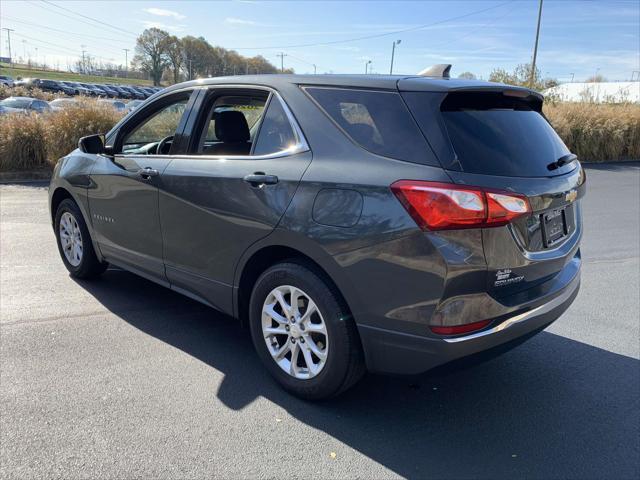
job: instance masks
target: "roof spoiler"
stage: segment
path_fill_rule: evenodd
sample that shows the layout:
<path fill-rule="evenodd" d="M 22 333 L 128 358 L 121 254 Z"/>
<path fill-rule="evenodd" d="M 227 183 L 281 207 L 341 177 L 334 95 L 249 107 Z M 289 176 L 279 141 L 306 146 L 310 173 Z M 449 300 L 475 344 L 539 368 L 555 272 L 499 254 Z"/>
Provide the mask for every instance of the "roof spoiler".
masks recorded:
<path fill-rule="evenodd" d="M 423 70 L 418 73 L 419 76 L 428 77 L 433 77 L 450 78 L 450 72 L 452 65 L 450 64 L 437 64 L 427 68 Z"/>

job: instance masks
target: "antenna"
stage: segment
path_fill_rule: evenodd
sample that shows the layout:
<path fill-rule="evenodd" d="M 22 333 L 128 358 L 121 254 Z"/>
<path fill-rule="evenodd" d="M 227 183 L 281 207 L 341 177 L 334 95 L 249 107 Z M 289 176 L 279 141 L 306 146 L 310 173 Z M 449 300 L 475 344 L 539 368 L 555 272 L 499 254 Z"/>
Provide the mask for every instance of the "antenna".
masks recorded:
<path fill-rule="evenodd" d="M 450 64 L 437 64 L 423 70 L 418 73 L 419 76 L 430 77 L 450 78 L 450 72 L 452 65 Z"/>

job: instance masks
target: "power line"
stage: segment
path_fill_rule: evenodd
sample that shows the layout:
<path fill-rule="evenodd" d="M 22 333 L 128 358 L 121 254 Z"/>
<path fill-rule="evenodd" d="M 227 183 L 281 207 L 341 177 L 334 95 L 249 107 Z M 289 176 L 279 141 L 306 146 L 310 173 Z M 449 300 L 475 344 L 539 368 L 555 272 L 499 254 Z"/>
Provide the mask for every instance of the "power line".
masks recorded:
<path fill-rule="evenodd" d="M 338 44 L 383 37 L 393 35 L 419 30 L 453 21 L 458 20 L 499 8 L 505 5 L 515 2 L 517 0 L 510 0 L 496 5 L 457 16 L 430 23 L 395 31 L 369 35 L 347 39 L 313 43 L 278 46 L 239 47 L 230 48 L 233 50 L 254 50 L 277 49 L 297 48 L 308 47 L 322 46 Z"/>
<path fill-rule="evenodd" d="M 58 5 L 54 3 L 47 0 L 41 0 L 41 1 L 58 9 L 66 11 L 83 18 L 91 21 L 102 28 L 107 27 L 117 30 L 119 34 L 125 33 L 137 37 L 138 34 L 121 28 L 110 24 L 82 14 L 75 12 L 74 11 Z M 79 20 L 61 12 L 48 8 L 40 3 L 32 2 L 28 2 L 46 10 L 57 14 L 77 22 Z M 94 28 L 95 28 L 95 25 L 89 25 Z"/>
<path fill-rule="evenodd" d="M 0 15 L 0 18 L 10 21 L 32 26 L 53 31 L 75 36 L 80 37 L 97 39 L 110 41 L 124 43 L 130 43 L 130 41 L 128 40 L 117 39 L 106 37 L 97 36 L 88 34 L 81 34 L 73 32 L 62 30 L 32 22 L 27 21 L 20 19 L 15 18 L 4 15 Z"/>

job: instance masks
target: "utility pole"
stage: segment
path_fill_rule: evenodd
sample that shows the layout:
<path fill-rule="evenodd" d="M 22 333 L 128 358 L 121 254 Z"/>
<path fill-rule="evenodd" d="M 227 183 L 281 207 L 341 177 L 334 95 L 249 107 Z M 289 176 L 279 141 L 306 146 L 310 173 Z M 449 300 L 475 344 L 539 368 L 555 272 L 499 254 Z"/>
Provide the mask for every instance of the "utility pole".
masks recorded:
<path fill-rule="evenodd" d="M 372 62 L 372 60 L 367 60 L 365 63 L 365 74 L 369 73 L 368 72 L 368 67 Z"/>
<path fill-rule="evenodd" d="M 314 75 L 318 74 L 317 73 L 317 68 L 316 64 L 312 64 L 312 65 L 314 69 Z"/>
<path fill-rule="evenodd" d="M 390 75 L 394 74 L 393 73 L 394 56 L 395 50 L 396 45 L 399 45 L 401 42 L 400 38 L 399 40 L 394 41 L 392 45 L 392 51 L 390 69 Z"/>
<path fill-rule="evenodd" d="M 81 45 L 82 51 L 82 62 L 81 66 L 82 72 L 84 75 L 86 72 L 85 56 L 86 50 L 85 51 L 86 45 Z"/>
<path fill-rule="evenodd" d="M 280 57 L 281 61 L 281 73 L 284 73 L 284 69 L 283 62 L 285 56 L 287 56 L 288 55 L 283 52 L 280 53 L 276 55 L 276 56 Z"/>
<path fill-rule="evenodd" d="M 574 78 L 575 74 L 573 73 L 571 73 L 571 83 L 575 82 L 574 81 Z"/>
<path fill-rule="evenodd" d="M 543 0 L 539 0 L 539 4 L 537 24 L 536 35 L 531 69 L 529 85 L 533 89 L 534 79 L 535 81 L 536 63 L 538 46 L 540 29 L 543 3 Z"/>
<path fill-rule="evenodd" d="M 128 51 L 131 49 L 125 49 L 127 48 L 123 49 L 125 53 L 125 78 L 128 78 Z"/>
<path fill-rule="evenodd" d="M 11 44 L 10 33 L 15 29 L 3 28 L 7 33 L 7 39 L 8 47 L 10 62 L 10 66 L 13 66 L 13 59 L 11 49 Z"/>

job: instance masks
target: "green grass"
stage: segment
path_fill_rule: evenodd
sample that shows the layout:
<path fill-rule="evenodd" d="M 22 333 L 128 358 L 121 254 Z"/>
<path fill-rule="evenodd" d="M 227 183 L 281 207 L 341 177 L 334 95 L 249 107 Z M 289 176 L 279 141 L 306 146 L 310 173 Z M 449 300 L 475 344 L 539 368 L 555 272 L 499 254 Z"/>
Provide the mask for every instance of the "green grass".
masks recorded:
<path fill-rule="evenodd" d="M 140 85 L 152 85 L 152 81 L 131 78 L 109 77 L 90 75 L 86 75 L 75 73 L 44 70 L 32 69 L 17 66 L 11 67 L 4 63 L 0 63 L 0 75 L 10 76 L 15 79 L 18 77 L 27 78 L 35 78 L 88 83 L 106 83 Z"/>

